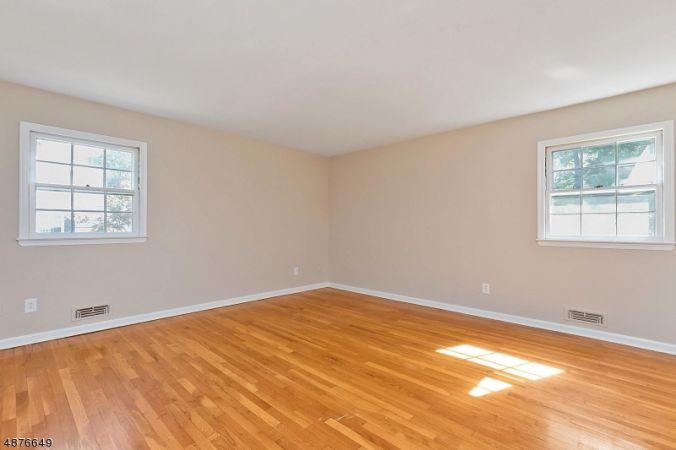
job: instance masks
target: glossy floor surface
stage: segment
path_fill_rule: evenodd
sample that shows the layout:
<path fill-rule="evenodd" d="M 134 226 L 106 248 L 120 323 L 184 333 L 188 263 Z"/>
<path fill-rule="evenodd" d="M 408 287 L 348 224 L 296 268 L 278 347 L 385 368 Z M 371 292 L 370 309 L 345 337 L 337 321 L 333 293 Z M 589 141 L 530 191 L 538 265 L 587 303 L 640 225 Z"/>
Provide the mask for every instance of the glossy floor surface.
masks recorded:
<path fill-rule="evenodd" d="M 281 448 L 288 449 L 421 448 L 456 449 L 511 448 L 536 449 L 676 448 L 676 357 L 582 338 L 374 298 L 332 289 L 314 291 L 193 314 L 9 350 L 0 351 L 0 437 L 52 437 L 55 448 L 143 449 Z"/>

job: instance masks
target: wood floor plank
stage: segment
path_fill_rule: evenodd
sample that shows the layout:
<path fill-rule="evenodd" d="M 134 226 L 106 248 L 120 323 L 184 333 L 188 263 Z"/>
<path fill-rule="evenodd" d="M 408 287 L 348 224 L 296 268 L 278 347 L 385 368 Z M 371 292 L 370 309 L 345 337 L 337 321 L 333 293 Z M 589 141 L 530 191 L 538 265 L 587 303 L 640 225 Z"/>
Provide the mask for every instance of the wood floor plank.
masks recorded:
<path fill-rule="evenodd" d="M 487 448 L 542 449 L 676 449 L 676 357 L 583 338 L 385 300 L 332 289 L 312 291 L 7 350 L 0 352 L 0 437 L 53 437 L 56 448 L 143 449 L 419 449 L 482 449 Z M 477 358 L 457 351 L 484 352 Z"/>

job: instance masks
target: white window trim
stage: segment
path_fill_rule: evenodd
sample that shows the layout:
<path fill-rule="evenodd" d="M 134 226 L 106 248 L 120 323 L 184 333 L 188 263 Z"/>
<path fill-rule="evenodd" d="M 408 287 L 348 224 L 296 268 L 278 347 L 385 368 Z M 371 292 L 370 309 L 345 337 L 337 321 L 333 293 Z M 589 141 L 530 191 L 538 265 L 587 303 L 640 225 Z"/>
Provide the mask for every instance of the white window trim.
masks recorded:
<path fill-rule="evenodd" d="M 107 244 L 138 243 L 147 241 L 147 144 L 144 142 L 72 130 L 22 121 L 20 125 L 20 144 L 19 231 L 18 243 L 22 246 L 88 245 L 93 244 Z M 112 145 L 139 148 L 138 213 L 138 224 L 135 231 L 131 233 L 117 233 L 113 236 L 105 233 L 90 233 L 84 236 L 76 235 L 65 236 L 47 235 L 41 236 L 31 232 L 31 169 L 32 165 L 31 144 L 31 133 L 41 133 L 62 136 L 66 138 L 99 142 Z"/>
<path fill-rule="evenodd" d="M 561 138 L 546 140 L 538 142 L 537 151 L 538 176 L 537 183 L 538 244 L 544 246 L 589 247 L 598 248 L 632 249 L 649 250 L 673 250 L 675 245 L 674 228 L 674 121 L 664 121 L 643 125 L 602 131 Z M 662 131 L 662 181 L 662 215 L 661 226 L 664 234 L 656 240 L 646 240 L 628 241 L 620 239 L 614 240 L 599 240 L 577 237 L 569 239 L 549 238 L 546 233 L 546 217 L 548 213 L 547 200 L 546 160 L 548 148 L 562 145 L 642 133 L 657 132 Z"/>

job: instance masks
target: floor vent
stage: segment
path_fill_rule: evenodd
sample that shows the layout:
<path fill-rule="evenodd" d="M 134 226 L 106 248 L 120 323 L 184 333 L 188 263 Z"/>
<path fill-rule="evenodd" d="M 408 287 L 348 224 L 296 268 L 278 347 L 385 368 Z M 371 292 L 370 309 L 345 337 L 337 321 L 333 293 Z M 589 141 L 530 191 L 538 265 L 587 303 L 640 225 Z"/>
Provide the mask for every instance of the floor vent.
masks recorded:
<path fill-rule="evenodd" d="M 110 305 L 99 305 L 89 307 L 81 308 L 73 310 L 73 320 L 82 320 L 93 317 L 98 316 L 102 316 L 109 315 L 110 311 Z"/>
<path fill-rule="evenodd" d="M 606 318 L 604 314 L 596 313 L 573 309 L 567 309 L 567 319 L 570 321 L 580 322 L 593 325 L 606 327 Z"/>

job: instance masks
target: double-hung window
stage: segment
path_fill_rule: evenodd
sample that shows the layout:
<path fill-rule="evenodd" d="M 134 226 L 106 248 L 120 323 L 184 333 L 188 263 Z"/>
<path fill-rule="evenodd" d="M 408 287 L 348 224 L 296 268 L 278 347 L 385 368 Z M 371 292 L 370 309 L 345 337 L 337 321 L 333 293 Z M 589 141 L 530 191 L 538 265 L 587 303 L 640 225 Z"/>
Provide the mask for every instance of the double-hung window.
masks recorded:
<path fill-rule="evenodd" d="M 19 239 L 20 245 L 55 245 L 142 242 L 146 237 L 146 143 L 23 122 L 20 129 L 21 147 L 20 224 Z"/>
<path fill-rule="evenodd" d="M 538 200 L 539 220 L 538 241 L 545 245 L 575 245 L 605 247 L 659 249 L 672 249 L 674 243 L 673 122 L 659 123 L 545 141 L 538 144 Z"/>

